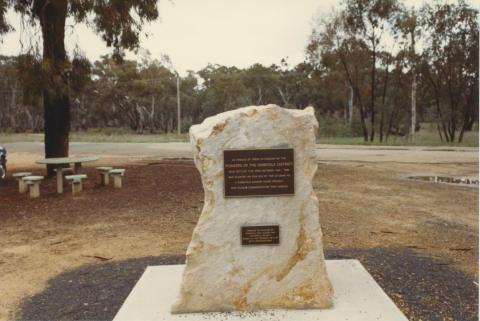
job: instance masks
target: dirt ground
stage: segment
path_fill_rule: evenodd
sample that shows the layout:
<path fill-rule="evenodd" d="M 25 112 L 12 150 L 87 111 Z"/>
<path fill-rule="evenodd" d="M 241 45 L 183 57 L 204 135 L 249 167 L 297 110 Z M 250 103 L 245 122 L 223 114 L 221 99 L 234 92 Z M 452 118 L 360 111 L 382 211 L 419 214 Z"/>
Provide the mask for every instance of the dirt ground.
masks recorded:
<path fill-rule="evenodd" d="M 93 167 L 87 166 L 82 169 L 89 176 L 81 196 L 73 198 L 68 187 L 63 195 L 55 194 L 55 181 L 50 179 L 41 184 L 41 198 L 32 200 L 26 195 L 17 193 L 17 182 L 9 177 L 0 187 L 0 291 L 9 295 L 0 295 L 0 319 L 12 319 L 16 317 L 22 300 L 44 290 L 48 281 L 61 273 L 88 263 L 113 262 L 142 257 L 184 254 L 203 204 L 203 191 L 198 173 L 191 161 L 122 161 L 127 169 L 123 189 L 101 186 Z M 372 163 L 350 161 L 352 162 L 321 162 L 314 183 L 320 203 L 320 215 L 324 236 L 324 246 L 328 250 L 386 248 L 408 248 L 422 255 L 438 260 L 478 281 L 478 188 L 464 187 L 403 180 L 404 175 L 423 173 L 466 175 L 478 175 L 478 163 L 427 164 L 386 162 Z M 41 174 L 44 168 L 36 167 L 35 171 Z M 17 165 L 12 171 L 32 168 L 21 168 Z M 113 163 L 104 159 L 102 163 Z"/>

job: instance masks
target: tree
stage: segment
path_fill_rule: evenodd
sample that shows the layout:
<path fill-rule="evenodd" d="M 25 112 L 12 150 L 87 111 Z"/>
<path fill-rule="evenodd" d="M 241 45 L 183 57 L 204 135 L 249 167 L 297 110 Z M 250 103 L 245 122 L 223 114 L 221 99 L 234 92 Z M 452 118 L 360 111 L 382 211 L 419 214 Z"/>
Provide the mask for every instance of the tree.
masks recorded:
<path fill-rule="evenodd" d="M 422 72 L 428 82 L 434 98 L 434 102 L 440 127 L 440 136 L 448 142 L 455 142 L 458 133 L 458 142 L 462 141 L 465 131 L 471 130 L 473 124 L 478 118 L 478 98 L 479 76 L 478 56 L 479 48 L 478 19 L 478 12 L 462 0 L 457 3 L 443 3 L 437 2 L 422 8 L 422 24 L 427 32 L 426 45 L 422 59 Z"/>
<path fill-rule="evenodd" d="M 46 76 L 43 85 L 43 91 L 45 146 L 45 157 L 57 157 L 68 156 L 70 121 L 69 73 L 71 67 L 65 47 L 64 40 L 66 19 L 70 17 L 77 23 L 85 22 L 99 34 L 109 47 L 113 47 L 116 57 L 121 58 L 124 49 L 136 49 L 139 45 L 139 37 L 145 22 L 154 20 L 158 18 L 157 0 L 118 0 L 106 1 L 84 0 L 0 0 L 0 35 L 5 33 L 12 29 L 5 17 L 8 9 L 12 9 L 33 24 L 40 23 L 43 41 L 42 70 Z M 53 167 L 48 169 L 48 175 L 53 175 Z"/>
<path fill-rule="evenodd" d="M 337 86 L 343 86 L 342 83 L 347 82 L 346 88 L 352 88 L 353 92 L 353 98 L 358 109 L 364 142 L 369 140 L 369 131 L 366 121 L 368 113 L 366 103 L 368 96 L 367 80 L 369 76 L 371 61 L 368 48 L 364 41 L 353 36 L 346 27 L 345 23 L 346 19 L 343 12 L 334 12 L 332 16 L 319 22 L 317 28 L 313 32 L 307 50 L 308 59 L 315 67 L 318 71 L 324 69 L 327 78 L 340 72 L 343 73 L 345 81 L 343 81 L 337 82 Z"/>
<path fill-rule="evenodd" d="M 41 82 L 40 65 L 34 63 L 35 59 L 29 55 L 22 55 L 15 57 L 0 56 L 0 129 L 5 130 L 11 130 L 15 132 L 23 132 L 27 130 L 39 131 L 43 126 L 43 116 L 41 110 L 41 91 L 36 84 Z"/>
<path fill-rule="evenodd" d="M 417 118 L 416 104 L 417 98 L 417 65 L 419 58 L 415 49 L 417 41 L 421 34 L 420 31 L 420 24 L 418 15 L 414 8 L 410 10 L 402 7 L 399 11 L 395 24 L 395 30 L 403 40 L 404 46 L 408 48 L 407 50 L 412 82 L 411 87 L 411 111 L 410 134 L 411 139 L 414 140 L 416 128 Z"/>
<path fill-rule="evenodd" d="M 411 91 L 411 76 L 404 71 L 409 65 L 409 50 L 400 50 L 392 59 L 393 66 L 390 72 L 389 70 L 390 77 L 389 75 L 391 85 L 387 91 L 388 102 L 385 106 L 386 123 L 385 138 L 387 141 L 391 135 L 404 137 L 408 135 L 408 124 L 410 105 L 411 100 L 408 98 Z"/>
<path fill-rule="evenodd" d="M 237 108 L 240 106 L 246 106 L 251 104 L 251 98 L 249 89 L 245 85 L 243 79 L 243 71 L 235 67 L 229 67 L 218 65 L 209 65 L 198 72 L 199 76 L 203 79 L 203 83 L 199 98 L 200 100 L 202 112 L 202 116 L 205 117 L 221 112 Z"/>
<path fill-rule="evenodd" d="M 387 30 L 395 13 L 398 8 L 397 0 L 346 0 L 345 16 L 346 28 L 358 39 L 362 39 L 369 48 L 371 59 L 370 96 L 369 108 L 370 120 L 370 141 L 373 141 L 375 134 L 375 123 L 376 109 L 375 104 L 377 92 L 376 90 L 377 82 L 377 63 L 379 56 L 379 50 L 381 50 L 381 41 L 384 34 Z"/>
<path fill-rule="evenodd" d="M 243 83 L 249 90 L 250 100 L 251 104 L 260 105 L 272 103 L 280 104 L 278 89 L 276 85 L 279 76 L 275 66 L 266 67 L 257 63 L 246 69 L 243 73 Z"/>
<path fill-rule="evenodd" d="M 312 33 L 307 50 L 307 56 L 310 62 L 317 68 L 325 67 L 328 74 L 337 73 L 343 69 L 344 79 L 336 86 L 346 86 L 344 96 L 348 97 L 343 105 L 345 110 L 345 119 L 352 124 L 354 103 L 357 108 L 363 135 L 365 141 L 373 141 L 377 130 L 379 131 L 379 139 L 383 142 L 385 127 L 386 111 L 388 100 L 387 94 L 388 90 L 390 70 L 393 56 L 386 48 L 386 35 L 391 31 L 392 23 L 398 9 L 397 0 L 346 0 L 342 11 L 333 12 L 331 16 L 318 21 Z M 377 116 L 379 107 L 381 107 L 379 117 Z"/>

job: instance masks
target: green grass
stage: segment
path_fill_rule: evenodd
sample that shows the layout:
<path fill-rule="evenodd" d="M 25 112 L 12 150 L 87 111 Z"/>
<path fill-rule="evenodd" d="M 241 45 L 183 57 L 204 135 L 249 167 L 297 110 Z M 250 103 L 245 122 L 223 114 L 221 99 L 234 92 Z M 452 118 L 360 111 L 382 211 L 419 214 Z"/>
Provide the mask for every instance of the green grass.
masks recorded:
<path fill-rule="evenodd" d="M 43 142 L 43 134 L 21 133 L 0 133 L 0 145 L 5 143 L 24 142 Z"/>
<path fill-rule="evenodd" d="M 436 146 L 467 147 L 479 147 L 479 135 L 478 131 L 465 132 L 463 140 L 460 144 L 456 142 L 452 143 L 443 142 L 441 141 L 437 132 L 433 132 L 429 130 L 422 130 L 417 132 L 414 141 L 409 140 L 407 137 L 402 137 L 390 136 L 387 142 L 380 143 L 377 136 L 374 142 L 365 142 L 363 137 L 320 137 L 317 139 L 317 143 L 325 144 L 344 145 L 368 145 L 391 146 Z"/>
<path fill-rule="evenodd" d="M 180 142 L 188 142 L 188 134 L 180 134 L 182 135 L 174 134 L 127 134 L 111 135 L 83 133 L 72 133 L 71 136 L 71 141 L 74 142 L 111 142 L 134 143 L 157 143 Z"/>
<path fill-rule="evenodd" d="M 130 132 L 125 130 L 107 130 L 103 131 L 97 130 L 88 130 L 90 131 L 78 132 L 72 132 L 70 135 L 70 142 L 95 142 L 100 143 L 104 142 L 125 143 L 156 143 L 179 142 L 188 142 L 188 134 L 181 134 L 181 135 L 169 133 L 170 134 L 138 134 L 134 132 Z M 0 143 L 27 142 L 43 142 L 44 138 L 43 133 L 0 133 Z"/>
<path fill-rule="evenodd" d="M 418 132 L 413 142 L 408 140 L 407 138 L 390 136 L 388 142 L 379 143 L 377 136 L 374 142 L 364 142 L 362 137 L 343 137 L 339 136 L 335 137 L 322 136 L 317 139 L 317 143 L 325 144 L 346 145 L 372 145 L 395 146 L 452 146 L 479 147 L 478 141 L 479 135 L 478 131 L 466 132 L 462 144 L 441 142 L 437 132 L 426 129 Z M 124 129 L 109 129 L 95 129 L 79 132 L 71 132 L 70 139 L 71 142 L 112 142 L 135 143 L 155 143 L 178 142 L 188 142 L 188 134 L 171 134 L 150 133 L 140 134 Z M 43 133 L 0 133 L 0 143 L 25 142 L 43 142 Z"/>

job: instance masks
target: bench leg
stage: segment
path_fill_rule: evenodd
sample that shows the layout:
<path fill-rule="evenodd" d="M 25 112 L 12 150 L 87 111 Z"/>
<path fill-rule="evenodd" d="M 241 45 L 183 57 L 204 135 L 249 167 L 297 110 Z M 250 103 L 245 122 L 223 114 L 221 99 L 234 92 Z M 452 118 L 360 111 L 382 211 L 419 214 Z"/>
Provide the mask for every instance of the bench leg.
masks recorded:
<path fill-rule="evenodd" d="M 74 195 L 74 196 L 78 194 L 82 191 L 82 183 L 81 181 L 79 182 L 72 182 L 72 195 Z"/>
<path fill-rule="evenodd" d="M 57 168 L 56 178 L 57 188 L 57 193 L 59 194 L 63 193 L 63 171 L 61 167 Z"/>
<path fill-rule="evenodd" d="M 35 183 L 29 186 L 30 193 L 30 197 L 33 198 L 38 198 L 40 195 L 40 191 L 39 186 L 40 184 Z"/>
<path fill-rule="evenodd" d="M 115 188 L 122 188 L 122 176 L 118 175 L 117 175 L 113 176 L 114 189 Z"/>
<path fill-rule="evenodd" d="M 27 192 L 28 188 L 28 186 L 22 178 L 20 178 L 19 180 L 18 178 L 19 187 L 19 191 L 20 193 L 24 193 Z"/>
<path fill-rule="evenodd" d="M 109 183 L 109 174 L 107 173 L 100 173 L 101 179 L 101 183 L 103 186 L 107 186 Z"/>

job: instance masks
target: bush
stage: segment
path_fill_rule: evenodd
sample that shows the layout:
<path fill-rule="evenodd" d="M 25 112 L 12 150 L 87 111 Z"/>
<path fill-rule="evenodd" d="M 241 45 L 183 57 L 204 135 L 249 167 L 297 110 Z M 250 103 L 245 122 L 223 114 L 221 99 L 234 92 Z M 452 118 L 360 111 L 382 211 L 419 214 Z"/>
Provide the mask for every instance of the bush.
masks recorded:
<path fill-rule="evenodd" d="M 335 117 L 321 117 L 319 121 L 319 133 L 321 137 L 357 137 L 362 136 L 362 131 L 360 122 L 354 120 L 352 124 L 345 123 L 344 119 L 333 118 Z"/>

